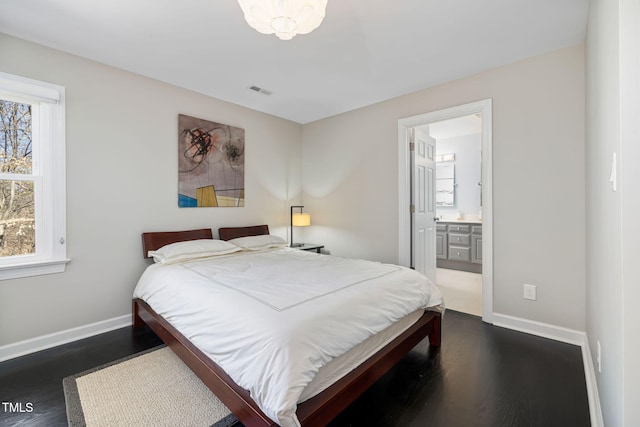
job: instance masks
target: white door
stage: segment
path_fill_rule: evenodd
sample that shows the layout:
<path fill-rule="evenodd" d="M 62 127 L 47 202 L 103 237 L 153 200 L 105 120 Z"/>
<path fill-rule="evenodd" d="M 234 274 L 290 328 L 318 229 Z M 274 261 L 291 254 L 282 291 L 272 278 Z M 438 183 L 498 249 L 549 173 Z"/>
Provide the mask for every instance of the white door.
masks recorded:
<path fill-rule="evenodd" d="M 412 155 L 413 184 L 412 205 L 412 264 L 415 269 L 425 275 L 434 283 L 436 282 L 436 260 L 435 183 L 435 139 L 429 136 L 424 129 L 417 128 L 410 131 L 410 136 L 414 141 Z"/>

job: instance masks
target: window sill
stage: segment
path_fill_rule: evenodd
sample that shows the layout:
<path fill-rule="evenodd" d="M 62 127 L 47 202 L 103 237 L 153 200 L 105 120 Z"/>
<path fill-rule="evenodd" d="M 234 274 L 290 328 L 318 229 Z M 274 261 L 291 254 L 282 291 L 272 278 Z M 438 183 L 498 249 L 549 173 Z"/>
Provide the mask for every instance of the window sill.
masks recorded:
<path fill-rule="evenodd" d="M 50 274 L 65 272 L 66 264 L 70 262 L 70 259 L 60 259 L 58 260 L 54 260 L 32 261 L 23 263 L 0 266 L 0 280 L 5 280 Z"/>

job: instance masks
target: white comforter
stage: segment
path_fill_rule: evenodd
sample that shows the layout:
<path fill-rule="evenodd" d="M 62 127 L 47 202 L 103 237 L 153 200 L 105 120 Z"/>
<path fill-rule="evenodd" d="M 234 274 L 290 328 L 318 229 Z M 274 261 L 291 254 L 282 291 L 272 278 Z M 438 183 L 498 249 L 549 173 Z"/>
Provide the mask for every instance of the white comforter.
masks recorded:
<path fill-rule="evenodd" d="M 266 415 L 284 427 L 300 426 L 295 411 L 303 390 L 326 363 L 419 308 L 443 311 L 442 298 L 437 288 L 421 274 L 403 267 L 361 260 L 347 259 L 285 248 L 260 252 L 242 253 L 173 265 L 153 264 L 146 269 L 134 292 L 134 297 L 142 299 L 220 366 L 239 385 L 247 390 Z"/>

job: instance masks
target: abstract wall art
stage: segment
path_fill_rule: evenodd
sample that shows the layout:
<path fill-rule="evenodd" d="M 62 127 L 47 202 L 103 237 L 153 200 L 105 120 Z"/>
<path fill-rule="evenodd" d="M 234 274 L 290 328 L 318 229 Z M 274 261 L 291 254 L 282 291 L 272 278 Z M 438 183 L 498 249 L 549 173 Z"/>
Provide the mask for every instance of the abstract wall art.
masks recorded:
<path fill-rule="evenodd" d="M 244 129 L 180 114 L 178 118 L 178 152 L 179 172 L 178 203 L 179 207 L 243 207 L 245 202 L 244 181 L 244 156 L 245 136 Z"/>

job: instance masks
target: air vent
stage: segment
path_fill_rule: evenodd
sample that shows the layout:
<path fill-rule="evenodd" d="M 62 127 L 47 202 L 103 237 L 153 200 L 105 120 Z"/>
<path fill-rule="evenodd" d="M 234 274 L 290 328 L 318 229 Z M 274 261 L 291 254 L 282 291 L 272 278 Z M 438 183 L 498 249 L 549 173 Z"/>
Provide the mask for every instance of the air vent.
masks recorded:
<path fill-rule="evenodd" d="M 272 93 L 272 92 L 254 85 L 253 85 L 249 87 L 249 89 L 262 94 L 267 95 L 271 95 Z"/>

